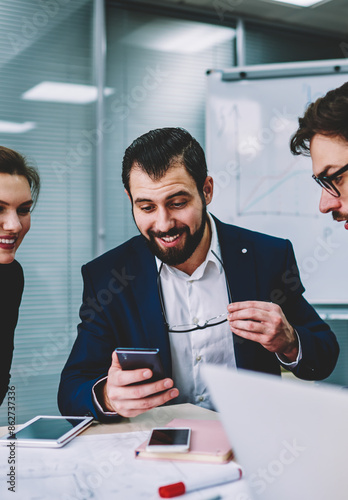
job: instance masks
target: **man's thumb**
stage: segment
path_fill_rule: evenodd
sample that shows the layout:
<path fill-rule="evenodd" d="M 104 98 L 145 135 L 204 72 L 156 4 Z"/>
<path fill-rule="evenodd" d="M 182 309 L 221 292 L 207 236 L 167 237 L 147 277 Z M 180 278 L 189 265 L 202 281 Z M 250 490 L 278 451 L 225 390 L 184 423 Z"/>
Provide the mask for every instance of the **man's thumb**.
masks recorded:
<path fill-rule="evenodd" d="M 112 356 L 112 361 L 111 368 L 113 368 L 122 369 L 122 368 L 118 360 L 117 354 L 116 351 L 113 351 Z"/>

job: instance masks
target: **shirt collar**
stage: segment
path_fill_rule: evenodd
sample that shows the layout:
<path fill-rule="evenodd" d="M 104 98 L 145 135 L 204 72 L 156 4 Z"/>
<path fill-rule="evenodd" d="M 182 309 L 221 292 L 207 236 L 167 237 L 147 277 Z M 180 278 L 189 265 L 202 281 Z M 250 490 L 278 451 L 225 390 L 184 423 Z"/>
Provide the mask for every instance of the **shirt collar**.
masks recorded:
<path fill-rule="evenodd" d="M 219 273 L 223 272 L 222 265 L 216 257 L 212 252 L 213 250 L 217 256 L 221 259 L 221 251 L 215 222 L 213 218 L 209 212 L 207 212 L 207 216 L 210 224 L 211 232 L 211 241 L 209 249 L 206 258 L 202 264 L 198 267 L 190 278 L 191 280 L 197 272 L 201 275 L 203 275 L 207 265 L 210 262 L 216 266 L 219 272 Z M 161 274 L 162 275 L 163 271 L 178 275 L 178 276 L 187 277 L 187 275 L 174 267 L 168 265 L 163 262 L 163 268 Z M 159 271 L 162 261 L 156 256 L 155 256 L 157 271 Z M 197 280 L 199 276 L 195 276 Z"/>

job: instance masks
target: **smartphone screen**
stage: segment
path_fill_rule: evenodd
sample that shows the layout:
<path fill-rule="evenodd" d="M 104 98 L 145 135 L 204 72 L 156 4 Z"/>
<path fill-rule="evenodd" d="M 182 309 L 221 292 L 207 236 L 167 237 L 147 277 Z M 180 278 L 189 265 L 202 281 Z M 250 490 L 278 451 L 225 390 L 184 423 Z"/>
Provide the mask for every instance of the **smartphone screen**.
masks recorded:
<path fill-rule="evenodd" d="M 156 428 L 152 430 L 148 443 L 146 447 L 147 451 L 188 451 L 190 443 L 191 429 L 189 428 Z"/>

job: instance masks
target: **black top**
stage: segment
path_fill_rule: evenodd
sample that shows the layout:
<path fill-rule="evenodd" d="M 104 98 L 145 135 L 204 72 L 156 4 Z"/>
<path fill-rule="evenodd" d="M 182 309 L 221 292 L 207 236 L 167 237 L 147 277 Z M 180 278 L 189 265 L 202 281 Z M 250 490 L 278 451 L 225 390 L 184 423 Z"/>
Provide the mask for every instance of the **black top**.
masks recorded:
<path fill-rule="evenodd" d="M 0 264 L 0 355 L 0 406 L 3 401 L 8 389 L 14 344 L 14 332 L 18 318 L 18 313 L 24 286 L 24 279 L 22 267 L 16 260 L 9 264 Z"/>

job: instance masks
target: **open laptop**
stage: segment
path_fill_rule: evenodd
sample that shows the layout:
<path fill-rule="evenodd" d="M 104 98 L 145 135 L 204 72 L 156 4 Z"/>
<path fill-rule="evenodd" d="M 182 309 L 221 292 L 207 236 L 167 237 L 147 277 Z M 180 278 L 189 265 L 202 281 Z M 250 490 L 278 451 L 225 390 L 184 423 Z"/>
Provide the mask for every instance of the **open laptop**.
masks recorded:
<path fill-rule="evenodd" d="M 282 379 L 275 376 L 241 370 L 233 370 L 211 365 L 204 365 L 203 370 L 216 409 L 221 413 L 221 418 L 237 460 L 242 466 L 254 500 L 348 500 L 348 390 L 322 384 L 309 384 L 302 381 Z"/>

